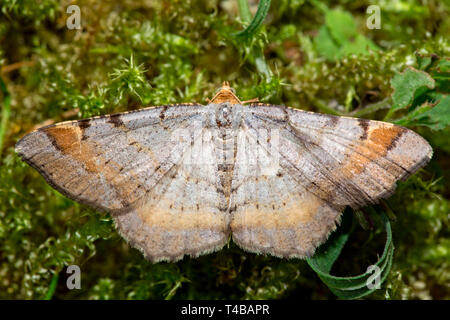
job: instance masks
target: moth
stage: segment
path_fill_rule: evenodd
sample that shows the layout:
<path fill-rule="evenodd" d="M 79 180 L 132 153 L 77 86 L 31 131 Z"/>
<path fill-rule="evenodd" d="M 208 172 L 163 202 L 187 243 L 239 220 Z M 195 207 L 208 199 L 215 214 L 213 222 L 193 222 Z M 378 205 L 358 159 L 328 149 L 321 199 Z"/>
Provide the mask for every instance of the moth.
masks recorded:
<path fill-rule="evenodd" d="M 241 102 L 226 81 L 208 105 L 188 104 L 160 106 L 75 121 L 67 121 L 40 128 L 24 136 L 16 145 L 18 155 L 41 174 L 50 185 L 68 198 L 111 214 L 121 235 L 150 261 L 177 261 L 187 255 L 195 257 L 218 250 L 232 238 L 237 245 L 247 251 L 287 258 L 304 258 L 312 255 L 339 223 L 342 211 L 347 205 L 356 208 L 372 204 L 393 194 L 397 180 L 404 179 L 425 165 L 432 158 L 432 149 L 425 139 L 411 130 L 390 123 L 315 113 L 278 105 Z"/>

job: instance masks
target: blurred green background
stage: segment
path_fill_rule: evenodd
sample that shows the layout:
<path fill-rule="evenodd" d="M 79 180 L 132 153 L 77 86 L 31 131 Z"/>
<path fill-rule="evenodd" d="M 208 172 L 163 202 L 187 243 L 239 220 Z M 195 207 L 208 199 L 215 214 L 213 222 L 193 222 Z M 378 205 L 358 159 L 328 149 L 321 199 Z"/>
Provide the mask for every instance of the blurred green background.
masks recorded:
<path fill-rule="evenodd" d="M 258 5 L 258 1 L 249 1 L 250 12 L 237 0 L 211 1 L 178 0 L 112 1 L 0 0 L 0 25 L 1 106 L 0 141 L 0 299 L 337 299 L 303 260 L 286 260 L 246 253 L 232 243 L 219 252 L 195 259 L 186 258 L 178 263 L 150 264 L 116 233 L 111 217 L 70 201 L 48 186 L 40 175 L 16 156 L 14 146 L 18 139 L 38 124 L 135 109 L 143 106 L 185 102 L 206 103 L 223 81 L 229 81 L 242 100 L 258 97 L 263 102 L 286 105 L 312 111 L 390 121 L 411 128 L 426 138 L 435 150 L 431 163 L 405 182 L 400 182 L 396 194 L 374 209 L 387 211 L 391 215 L 395 249 L 392 270 L 380 289 L 366 299 L 450 299 L 450 267 L 449 215 L 450 211 L 450 105 L 448 95 L 450 90 L 449 45 L 450 23 L 448 1 L 429 0 L 361 1 L 333 1 L 273 0 L 262 26 L 249 33 L 235 34 L 247 26 Z M 385 239 L 383 228 L 376 224 L 369 229 L 361 219 L 332 270 L 333 274 L 344 276 L 362 273 L 381 254 Z M 81 266 L 81 290 L 68 290 L 66 267 L 73 264 Z M 72 14 L 65 10 L 75 3 L 81 10 L 81 28 L 71 30 L 65 25 Z M 370 5 L 378 5 L 381 17 L 379 29 L 368 28 L 372 14 L 366 11 Z"/>

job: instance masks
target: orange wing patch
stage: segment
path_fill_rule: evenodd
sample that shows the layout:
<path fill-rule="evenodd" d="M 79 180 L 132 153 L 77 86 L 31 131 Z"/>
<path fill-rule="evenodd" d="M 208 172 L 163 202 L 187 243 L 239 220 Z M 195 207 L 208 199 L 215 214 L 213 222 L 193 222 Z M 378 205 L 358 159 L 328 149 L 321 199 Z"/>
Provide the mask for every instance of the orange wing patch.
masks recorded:
<path fill-rule="evenodd" d="M 363 136 L 361 141 L 357 141 L 356 149 L 351 153 L 349 162 L 342 168 L 344 173 L 351 173 L 346 175 L 347 178 L 351 178 L 354 175 L 362 173 L 366 169 L 366 165 L 372 161 L 385 156 L 399 138 L 405 131 L 405 129 L 401 127 L 389 124 L 383 124 L 383 126 L 374 128 L 370 126 L 366 127 L 366 132 Z"/>
<path fill-rule="evenodd" d="M 104 169 L 103 167 L 99 168 L 96 162 L 95 152 L 92 146 L 86 142 L 82 142 L 82 129 L 77 126 L 68 126 L 63 125 L 57 126 L 48 127 L 43 130 L 52 142 L 54 146 L 64 154 L 70 156 L 77 161 L 85 165 L 87 171 L 93 173 L 97 173 Z"/>

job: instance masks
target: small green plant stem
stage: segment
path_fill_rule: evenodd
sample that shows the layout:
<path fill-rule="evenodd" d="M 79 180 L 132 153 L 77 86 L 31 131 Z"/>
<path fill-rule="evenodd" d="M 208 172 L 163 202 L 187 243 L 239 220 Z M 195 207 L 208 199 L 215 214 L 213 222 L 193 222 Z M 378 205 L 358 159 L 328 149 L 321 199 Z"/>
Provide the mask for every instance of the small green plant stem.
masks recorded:
<path fill-rule="evenodd" d="M 56 272 L 52 277 L 49 287 L 49 288 L 43 299 L 46 300 L 51 300 L 56 290 L 57 284 L 58 284 L 59 276 Z"/>
<path fill-rule="evenodd" d="M 309 93 L 306 93 L 307 96 L 309 101 L 316 107 L 321 111 L 326 113 L 329 114 L 341 116 L 341 114 L 336 110 L 327 106 L 327 105 L 320 100 Z"/>
<path fill-rule="evenodd" d="M 249 39 L 255 35 L 265 18 L 267 14 L 270 7 L 270 0 L 260 0 L 257 11 L 255 15 L 252 20 L 251 12 L 249 8 L 247 0 L 238 0 L 239 13 L 241 17 L 244 22 L 248 23 L 248 26 L 243 30 L 235 34 L 236 37 L 240 37 L 244 38 Z M 272 77 L 272 72 L 268 66 L 266 61 L 264 55 L 263 49 L 254 47 L 252 50 L 252 54 L 256 68 L 259 73 L 263 74 L 267 82 L 270 82 Z"/>
<path fill-rule="evenodd" d="M 384 109 L 389 109 L 390 107 L 390 100 L 391 99 L 387 98 L 380 101 L 372 104 L 360 109 L 355 110 L 353 111 L 348 114 L 354 117 L 360 117 L 364 115 L 368 114 Z"/>
<path fill-rule="evenodd" d="M 2 78 L 0 76 L 0 90 L 2 91 L 4 98 L 3 96 L 3 101 L 1 114 L 0 129 L 0 159 L 2 154 L 4 138 L 5 137 L 11 111 L 10 107 L 11 103 L 11 96 Z"/>
<path fill-rule="evenodd" d="M 250 10 L 248 4 L 247 0 L 238 0 L 238 4 L 240 16 L 241 16 L 242 20 L 248 23 L 250 22 L 252 18 Z"/>

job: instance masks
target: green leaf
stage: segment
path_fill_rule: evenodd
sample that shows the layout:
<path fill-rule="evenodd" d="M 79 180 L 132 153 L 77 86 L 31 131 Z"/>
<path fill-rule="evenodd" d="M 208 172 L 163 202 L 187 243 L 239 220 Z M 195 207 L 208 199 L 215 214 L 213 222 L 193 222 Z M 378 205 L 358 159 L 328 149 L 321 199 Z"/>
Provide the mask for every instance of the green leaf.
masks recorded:
<path fill-rule="evenodd" d="M 437 55 L 433 54 L 427 56 L 416 53 L 417 63 L 420 69 L 427 70 L 428 73 L 409 67 L 402 73 L 397 75 L 392 79 L 391 84 L 394 89 L 393 100 L 393 105 L 386 116 L 386 120 L 397 110 L 409 107 L 409 112 L 401 118 L 394 121 L 396 124 L 408 126 L 427 126 L 434 130 L 441 130 L 450 125 L 450 110 L 448 94 L 450 91 L 450 59 L 440 59 Z"/>
<path fill-rule="evenodd" d="M 446 95 L 442 95 L 442 97 L 437 105 L 433 107 L 426 103 L 409 114 L 404 118 L 395 121 L 396 124 L 403 125 L 427 126 L 434 130 L 442 130 L 449 126 L 450 126 L 450 96 Z"/>
<path fill-rule="evenodd" d="M 351 232 L 352 220 L 352 212 L 345 211 L 342 218 L 342 222 L 340 226 L 329 238 L 326 243 L 318 248 L 314 256 L 307 259 L 308 264 L 320 275 L 318 276 L 325 275 L 330 272 L 333 265 L 339 256 L 349 237 Z"/>
<path fill-rule="evenodd" d="M 431 57 L 429 56 L 425 56 L 417 55 L 417 59 L 418 67 L 420 70 L 424 70 L 425 71 L 430 65 L 432 61 Z"/>
<path fill-rule="evenodd" d="M 430 127 L 435 130 L 440 130 L 445 128 L 450 125 L 450 96 L 447 95 L 441 99 L 439 103 L 430 110 L 423 114 L 423 117 L 427 117 L 434 123 Z"/>
<path fill-rule="evenodd" d="M 341 227 L 335 232 L 325 244 L 321 246 L 313 257 L 307 259 L 308 264 L 318 275 L 321 279 L 330 289 L 334 294 L 341 298 L 348 299 L 356 299 L 367 295 L 375 291 L 375 287 L 368 286 L 375 274 L 368 269 L 365 273 L 356 276 L 344 277 L 337 277 L 330 274 L 331 268 L 339 256 L 351 232 L 351 225 L 352 217 L 350 212 L 345 212 Z M 387 235 L 385 247 L 382 256 L 374 265 L 379 271 L 380 284 L 386 279 L 391 267 L 394 248 L 392 241 L 392 236 L 390 222 L 386 215 L 382 212 L 381 216 Z"/>
<path fill-rule="evenodd" d="M 439 61 L 438 68 L 439 72 L 446 73 L 447 73 L 447 77 L 449 72 L 450 74 L 450 58 L 444 58 L 446 59 L 442 59 Z"/>
<path fill-rule="evenodd" d="M 319 28 L 318 35 L 314 39 L 315 46 L 317 51 L 326 58 L 331 61 L 338 59 L 339 47 L 332 38 L 326 26 L 322 26 Z"/>
<path fill-rule="evenodd" d="M 450 93 L 450 58 L 445 58 L 447 59 L 442 59 L 438 62 L 434 68 L 431 68 L 430 73 L 432 77 L 436 82 L 436 88 L 440 90 L 441 92 Z"/>
<path fill-rule="evenodd" d="M 336 42 L 340 45 L 342 45 L 351 41 L 358 35 L 356 24 L 351 14 L 347 12 L 339 10 L 327 10 L 325 17 L 326 25 L 331 35 Z"/>
<path fill-rule="evenodd" d="M 257 11 L 250 23 L 245 29 L 234 34 L 234 36 L 239 37 L 246 39 L 251 39 L 255 35 L 262 24 L 270 8 L 271 0 L 260 0 Z M 243 13 L 245 20 L 248 16 L 249 11 L 248 6 L 244 5 L 247 0 L 239 0 L 239 7 L 242 15 Z"/>
<path fill-rule="evenodd" d="M 243 30 L 233 34 L 232 35 L 238 42 L 250 44 L 251 57 L 255 65 L 258 72 L 269 82 L 272 80 L 272 71 L 268 66 L 264 56 L 263 47 L 255 45 L 255 40 L 262 24 L 269 11 L 271 0 L 260 0 L 257 11 L 252 20 L 248 5 L 247 0 L 239 0 L 238 2 L 240 14 L 245 22 L 250 22 L 248 26 Z"/>
<path fill-rule="evenodd" d="M 370 50 L 377 50 L 378 48 L 374 43 L 362 35 L 358 34 L 357 34 L 352 41 L 348 41 L 344 43 L 341 49 L 341 55 L 346 56 L 353 54 L 361 55 L 365 54 Z"/>
<path fill-rule="evenodd" d="M 427 70 L 431 65 L 433 62 L 437 57 L 433 55 L 428 55 L 420 54 L 420 53 L 416 51 L 415 54 L 417 62 L 418 67 L 420 70 L 427 71 Z"/>
<path fill-rule="evenodd" d="M 389 113 L 391 113 L 397 110 L 405 108 L 411 105 L 414 99 L 414 97 L 419 95 L 424 92 L 427 88 L 432 90 L 435 86 L 435 81 L 426 73 L 422 71 L 417 70 L 409 66 L 404 72 L 396 75 L 391 81 L 391 85 L 394 90 L 393 99 L 393 105 Z"/>
<path fill-rule="evenodd" d="M 325 12 L 325 25 L 321 26 L 317 35 L 314 39 L 315 46 L 317 51 L 318 52 L 329 60 L 333 61 L 352 54 L 361 55 L 367 54 L 371 48 L 373 51 L 378 50 L 378 47 L 370 40 L 358 32 L 354 19 L 350 13 L 340 10 L 330 10 L 326 8 L 322 8 Z"/>

